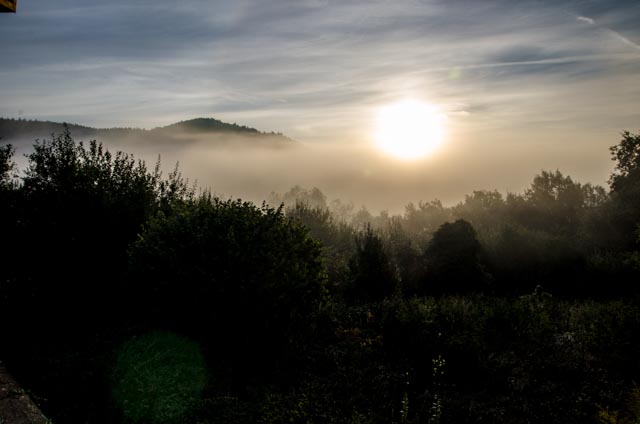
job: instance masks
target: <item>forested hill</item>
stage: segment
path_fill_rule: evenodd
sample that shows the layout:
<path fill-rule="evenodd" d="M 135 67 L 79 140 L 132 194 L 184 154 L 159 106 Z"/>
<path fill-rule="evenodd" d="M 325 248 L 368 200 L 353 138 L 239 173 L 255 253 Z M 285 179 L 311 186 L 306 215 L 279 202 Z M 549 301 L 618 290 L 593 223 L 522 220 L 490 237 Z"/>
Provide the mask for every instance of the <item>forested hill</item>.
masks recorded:
<path fill-rule="evenodd" d="M 53 133 L 62 133 L 65 124 L 56 122 L 46 121 L 5 118 L 0 118 L 0 135 L 3 141 L 9 141 L 13 139 L 20 139 L 26 137 L 30 137 L 43 138 L 48 137 Z M 99 133 L 99 129 L 89 127 L 76 124 L 67 124 L 71 132 L 74 134 L 86 136 Z"/>
<path fill-rule="evenodd" d="M 231 124 L 212 118 L 197 118 L 185 121 L 182 121 L 162 127 L 159 127 L 153 130 L 157 132 L 178 131 L 195 132 L 229 132 L 233 133 L 266 134 L 261 132 L 254 128 L 239 125 L 235 123 Z M 267 135 L 275 135 L 271 133 Z"/>
<path fill-rule="evenodd" d="M 199 142 L 213 142 L 217 143 L 232 142 L 248 142 L 268 146 L 286 146 L 295 142 L 281 133 L 271 132 L 263 132 L 253 128 L 241 125 L 228 123 L 212 118 L 196 118 L 149 130 L 136 128 L 94 128 L 77 124 L 66 124 L 75 138 L 94 138 L 100 141 L 105 140 L 126 138 L 131 141 L 147 144 L 165 144 Z M 35 138 L 42 139 L 50 138 L 51 134 L 58 134 L 64 131 L 64 123 L 46 121 L 5 118 L 0 118 L 0 136 L 2 144 L 8 143 L 19 144 L 25 141 L 31 143 Z"/>

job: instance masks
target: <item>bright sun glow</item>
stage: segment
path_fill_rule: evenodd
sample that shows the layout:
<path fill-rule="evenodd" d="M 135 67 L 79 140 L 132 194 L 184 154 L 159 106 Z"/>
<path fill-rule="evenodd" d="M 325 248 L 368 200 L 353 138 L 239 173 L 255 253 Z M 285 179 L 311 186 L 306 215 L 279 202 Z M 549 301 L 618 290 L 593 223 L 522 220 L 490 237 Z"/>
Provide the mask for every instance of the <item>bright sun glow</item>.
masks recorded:
<path fill-rule="evenodd" d="M 422 158 L 432 153 L 442 144 L 444 133 L 443 122 L 445 117 L 437 111 L 435 107 L 423 102 L 415 100 L 405 100 L 383 107 L 379 110 L 376 119 L 375 140 L 378 147 L 385 153 L 398 158 L 408 160 Z"/>

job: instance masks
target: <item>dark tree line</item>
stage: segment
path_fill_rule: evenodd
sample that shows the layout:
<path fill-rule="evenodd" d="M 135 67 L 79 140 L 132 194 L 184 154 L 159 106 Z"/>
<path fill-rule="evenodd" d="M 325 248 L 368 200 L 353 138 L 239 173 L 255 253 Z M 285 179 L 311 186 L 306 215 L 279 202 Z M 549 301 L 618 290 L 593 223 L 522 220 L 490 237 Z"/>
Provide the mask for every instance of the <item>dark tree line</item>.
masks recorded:
<path fill-rule="evenodd" d="M 2 148 L 2 212 L 3 232 L 0 318 L 4 333 L 2 356 L 16 374 L 50 402 L 53 416 L 63 422 L 80 422 L 87 413 L 95 421 L 109 409 L 109 397 L 102 394 L 114 348 L 128 338 L 154 330 L 172 331 L 193 338 L 206 353 L 216 377 L 216 390 L 254 396 L 263 384 L 286 384 L 296 376 L 287 365 L 298 362 L 313 330 L 306 326 L 324 303 L 326 274 L 320 258 L 320 248 L 302 226 L 285 217 L 282 211 L 238 201 L 216 199 L 205 193 L 198 195 L 176 171 L 163 178 L 158 167 L 150 171 L 143 163 L 124 153 L 111 154 L 96 142 L 76 144 L 67 131 L 49 141 L 37 143 L 28 158 L 28 166 L 21 178 L 13 179 L 12 147 Z"/>
<path fill-rule="evenodd" d="M 408 205 L 403 216 L 377 215 L 338 201 L 330 203 L 321 191 L 299 188 L 272 198 L 287 205 L 274 208 L 218 198 L 189 186 L 177 169 L 167 176 L 122 152 L 112 154 L 97 143 L 75 143 L 68 131 L 35 145 L 25 170 L 17 172 L 11 146 L 0 147 L 0 217 L 3 227 L 0 279 L 1 358 L 54 422 L 350 423 L 579 422 L 629 423 L 640 418 L 639 364 L 640 294 L 640 136 L 625 132 L 610 154 L 617 165 L 608 189 L 578 182 L 560 172 L 540 172 L 523 194 L 476 191 L 451 208 L 437 201 Z"/>

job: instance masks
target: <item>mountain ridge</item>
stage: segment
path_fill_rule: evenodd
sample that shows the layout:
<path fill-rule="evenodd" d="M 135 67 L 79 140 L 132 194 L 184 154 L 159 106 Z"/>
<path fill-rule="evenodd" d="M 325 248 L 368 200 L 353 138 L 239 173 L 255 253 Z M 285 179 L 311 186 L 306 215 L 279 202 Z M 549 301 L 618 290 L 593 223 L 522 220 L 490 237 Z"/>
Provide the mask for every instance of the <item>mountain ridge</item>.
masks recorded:
<path fill-rule="evenodd" d="M 227 137 L 248 139 L 253 142 L 264 142 L 270 144 L 292 144 L 294 140 L 278 132 L 266 132 L 247 126 L 227 123 L 217 119 L 200 117 L 176 122 L 168 125 L 148 129 L 125 127 L 96 128 L 75 123 L 64 123 L 52 121 L 32 120 L 20 118 L 8 118 L 0 117 L 0 143 L 4 144 L 16 139 L 30 138 L 35 139 L 45 139 L 54 134 L 62 133 L 67 127 L 74 138 L 86 137 L 107 138 L 122 136 L 134 136 L 144 143 L 153 143 L 163 144 L 167 142 L 184 143 L 199 141 L 203 137 L 210 136 L 210 141 L 227 142 L 231 140 L 222 138 Z"/>

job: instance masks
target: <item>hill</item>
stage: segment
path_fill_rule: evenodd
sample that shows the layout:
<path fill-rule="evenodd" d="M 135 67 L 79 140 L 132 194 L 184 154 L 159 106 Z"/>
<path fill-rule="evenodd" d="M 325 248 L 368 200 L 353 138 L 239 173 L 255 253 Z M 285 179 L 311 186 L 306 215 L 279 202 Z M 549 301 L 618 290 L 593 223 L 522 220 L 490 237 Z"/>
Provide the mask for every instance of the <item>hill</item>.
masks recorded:
<path fill-rule="evenodd" d="M 46 121 L 6 118 L 0 118 L 0 144 L 10 143 L 19 146 L 25 143 L 31 143 L 36 139 L 45 139 L 50 138 L 51 134 L 63 133 L 65 124 L 69 128 L 73 137 L 77 139 L 95 139 L 113 144 L 121 144 L 125 139 L 127 144 L 158 145 L 164 146 L 171 145 L 183 145 L 199 142 L 225 144 L 249 143 L 269 147 L 280 147 L 293 144 L 293 140 L 280 133 L 270 132 L 263 132 L 251 127 L 228 123 L 212 118 L 198 118 L 179 122 L 149 130 L 137 128 L 95 128 L 82 125 Z"/>
<path fill-rule="evenodd" d="M 162 132 L 173 131 L 202 132 L 230 132 L 258 134 L 265 134 L 254 128 L 238 125 L 235 123 L 231 124 L 212 118 L 197 118 L 189 120 L 182 121 L 162 127 L 153 130 Z"/>

